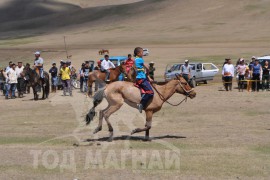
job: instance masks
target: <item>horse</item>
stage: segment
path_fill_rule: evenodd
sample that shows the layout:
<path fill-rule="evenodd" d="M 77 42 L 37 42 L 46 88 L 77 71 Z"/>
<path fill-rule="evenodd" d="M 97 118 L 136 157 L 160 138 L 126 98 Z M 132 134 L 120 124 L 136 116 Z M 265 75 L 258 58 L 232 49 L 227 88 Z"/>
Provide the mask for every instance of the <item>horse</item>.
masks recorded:
<path fill-rule="evenodd" d="M 38 96 L 37 92 L 38 92 L 40 86 L 42 89 L 42 94 L 43 92 L 42 99 L 44 99 L 48 98 L 50 90 L 50 83 L 49 74 L 45 71 L 43 71 L 44 79 L 45 88 L 44 86 L 43 86 L 39 75 L 36 71 L 36 70 L 31 69 L 29 63 L 24 69 L 22 73 L 22 74 L 24 77 L 27 76 L 29 77 L 28 81 L 33 90 L 34 98 L 34 100 L 38 100 Z"/>
<path fill-rule="evenodd" d="M 109 54 L 109 50 L 103 49 L 101 50 L 99 50 L 99 55 L 102 55 L 106 53 L 107 54 Z"/>
<path fill-rule="evenodd" d="M 93 82 L 100 80 L 105 81 L 106 75 L 106 73 L 99 70 L 94 70 L 94 71 L 89 73 L 88 78 L 88 95 L 91 96 L 92 96 L 92 88 Z M 122 73 L 129 78 L 130 77 L 131 77 L 130 75 L 126 74 L 126 66 L 123 64 L 120 65 L 115 68 L 111 69 L 110 70 L 110 82 L 112 82 L 117 81 L 120 74 Z M 97 82 L 95 86 L 95 91 L 97 91 L 98 87 Z"/>
<path fill-rule="evenodd" d="M 113 128 L 109 120 L 110 115 L 120 109 L 124 102 L 133 108 L 137 108 L 137 104 L 140 103 L 141 98 L 141 94 L 139 88 L 135 87 L 133 83 L 124 81 L 118 81 L 108 85 L 103 89 L 99 90 L 93 97 L 93 107 L 89 111 L 85 118 L 86 125 L 90 124 L 96 114 L 95 109 L 102 101 L 105 97 L 108 103 L 107 107 L 99 112 L 99 123 L 97 127 L 94 131 L 94 134 L 102 130 L 102 125 L 103 117 L 106 121 L 109 129 L 110 135 L 108 141 L 113 141 Z M 132 131 L 130 135 L 144 131 L 145 131 L 145 140 L 149 140 L 149 132 L 151 128 L 153 114 L 157 112 L 161 109 L 164 102 L 166 102 L 173 105 L 167 101 L 172 95 L 176 93 L 183 94 L 186 98 L 176 105 L 180 105 L 185 99 L 186 101 L 188 97 L 192 99 L 196 96 L 196 92 L 189 85 L 183 77 L 179 75 L 176 75 L 176 78 L 162 84 L 152 84 L 155 93 L 153 99 L 149 102 L 148 106 L 144 109 L 146 116 L 146 123 L 144 128 L 137 128 Z"/>

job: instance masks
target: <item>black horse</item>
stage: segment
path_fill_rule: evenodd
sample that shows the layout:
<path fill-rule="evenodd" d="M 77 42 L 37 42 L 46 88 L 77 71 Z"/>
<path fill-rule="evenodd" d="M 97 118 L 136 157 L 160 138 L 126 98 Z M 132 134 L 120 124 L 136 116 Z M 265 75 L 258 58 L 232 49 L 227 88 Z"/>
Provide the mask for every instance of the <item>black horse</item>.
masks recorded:
<path fill-rule="evenodd" d="M 37 92 L 41 89 L 42 89 L 42 94 L 43 92 L 42 99 L 44 99 L 48 98 L 50 90 L 50 85 L 49 74 L 47 72 L 43 71 L 44 79 L 42 83 L 42 79 L 41 81 L 39 74 L 36 71 L 36 70 L 31 69 L 29 64 L 27 64 L 23 71 L 22 75 L 25 77 L 27 77 L 30 84 L 33 90 L 34 98 L 34 100 L 38 100 L 38 96 Z"/>

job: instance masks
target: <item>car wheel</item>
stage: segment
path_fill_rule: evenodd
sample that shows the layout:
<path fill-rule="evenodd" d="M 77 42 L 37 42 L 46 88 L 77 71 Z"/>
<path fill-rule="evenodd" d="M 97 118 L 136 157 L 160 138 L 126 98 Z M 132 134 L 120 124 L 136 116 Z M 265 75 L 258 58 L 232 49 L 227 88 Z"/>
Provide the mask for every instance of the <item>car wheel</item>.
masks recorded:
<path fill-rule="evenodd" d="M 207 81 L 205 79 L 204 84 L 207 84 Z"/>

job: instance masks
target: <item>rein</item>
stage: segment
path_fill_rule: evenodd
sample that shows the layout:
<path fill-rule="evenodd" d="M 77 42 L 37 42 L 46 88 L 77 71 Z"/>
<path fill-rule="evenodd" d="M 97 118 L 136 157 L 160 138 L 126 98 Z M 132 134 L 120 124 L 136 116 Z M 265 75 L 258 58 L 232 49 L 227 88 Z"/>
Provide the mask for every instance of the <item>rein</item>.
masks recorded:
<path fill-rule="evenodd" d="M 184 101 L 187 102 L 187 98 L 189 95 L 189 93 L 193 90 L 188 91 L 183 87 L 181 82 L 179 80 L 179 84 L 182 88 L 187 94 L 186 93 L 185 98 L 178 103 L 177 104 L 173 104 L 171 103 L 167 100 L 166 99 L 156 88 L 155 86 L 152 86 L 158 94 L 161 100 L 167 103 L 172 106 L 178 106 L 184 102 Z"/>

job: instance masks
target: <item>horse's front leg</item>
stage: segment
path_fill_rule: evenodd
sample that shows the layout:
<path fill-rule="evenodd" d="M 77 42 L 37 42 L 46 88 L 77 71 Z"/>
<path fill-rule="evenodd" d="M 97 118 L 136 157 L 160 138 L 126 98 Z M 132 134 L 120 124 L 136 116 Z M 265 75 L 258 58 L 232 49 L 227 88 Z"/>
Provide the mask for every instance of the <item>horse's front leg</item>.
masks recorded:
<path fill-rule="evenodd" d="M 144 128 L 138 128 L 134 129 L 131 133 L 131 135 L 137 133 L 144 131 L 145 131 L 145 140 L 150 140 L 149 136 L 152 123 L 152 119 L 153 113 L 152 111 L 146 111 L 146 123 Z"/>
<path fill-rule="evenodd" d="M 36 90 L 35 87 L 32 87 L 34 96 L 34 100 L 38 100 L 38 95 Z"/>

